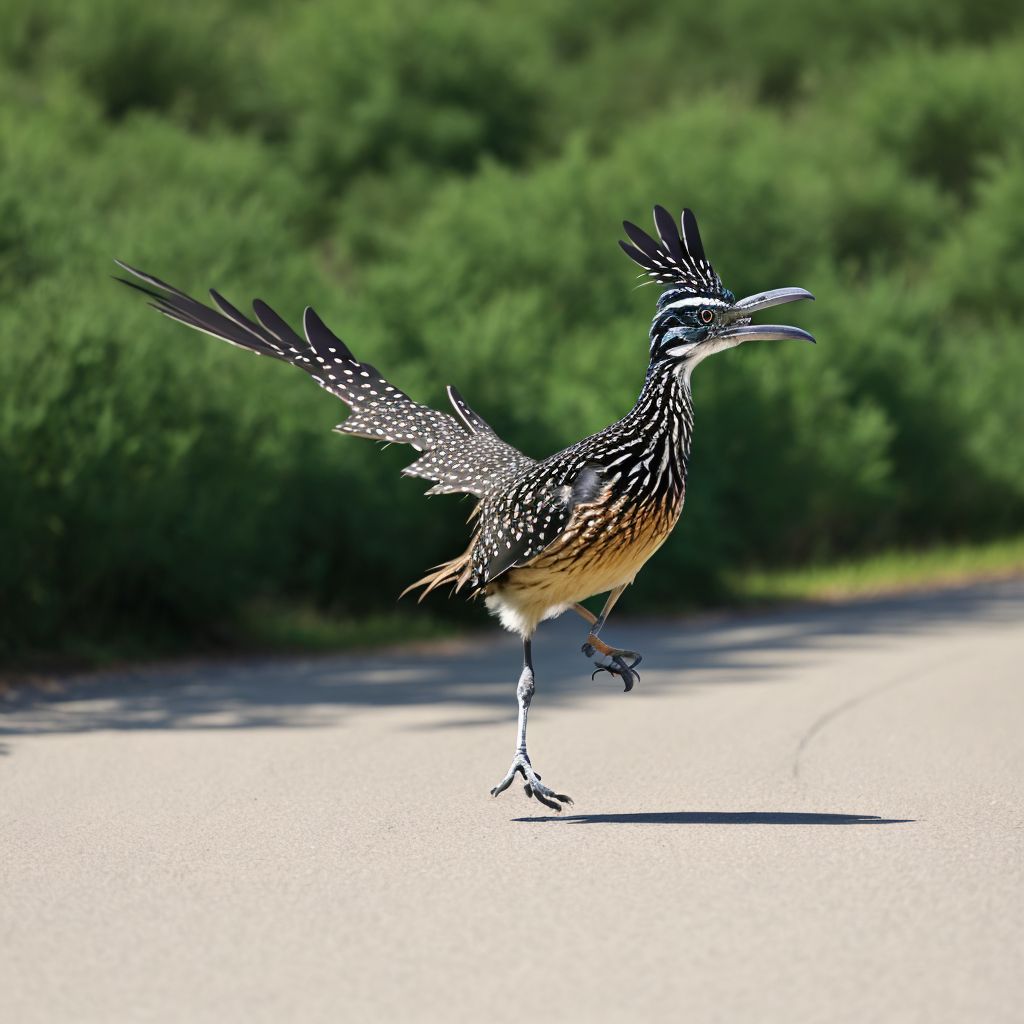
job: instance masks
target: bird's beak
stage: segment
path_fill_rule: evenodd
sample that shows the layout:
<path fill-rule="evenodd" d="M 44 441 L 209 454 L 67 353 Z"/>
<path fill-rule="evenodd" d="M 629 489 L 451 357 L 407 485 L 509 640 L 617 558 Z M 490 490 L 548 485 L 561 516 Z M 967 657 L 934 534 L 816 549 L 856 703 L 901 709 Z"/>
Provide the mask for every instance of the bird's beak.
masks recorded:
<path fill-rule="evenodd" d="M 807 332 L 793 326 L 752 324 L 748 322 L 727 328 L 717 337 L 732 340 L 737 344 L 751 340 L 802 340 L 814 343 L 815 339 Z M 804 299 L 814 300 L 814 296 L 807 290 L 796 287 L 787 287 L 758 293 L 739 300 L 733 307 L 732 316 L 737 319 L 747 319 L 755 312 L 781 304 Z"/>

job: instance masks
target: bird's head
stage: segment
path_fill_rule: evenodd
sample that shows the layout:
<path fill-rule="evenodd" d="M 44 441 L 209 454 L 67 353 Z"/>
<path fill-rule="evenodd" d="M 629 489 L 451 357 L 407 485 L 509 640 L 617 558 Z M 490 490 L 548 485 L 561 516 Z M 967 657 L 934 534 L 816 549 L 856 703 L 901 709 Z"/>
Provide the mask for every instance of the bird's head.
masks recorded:
<path fill-rule="evenodd" d="M 654 208 L 654 221 L 659 237 L 658 242 L 627 220 L 623 227 L 631 242 L 620 242 L 622 249 L 654 280 L 667 286 L 659 299 L 650 334 L 652 365 L 668 365 L 687 374 L 706 357 L 752 340 L 792 339 L 814 342 L 814 338 L 803 330 L 790 326 L 751 323 L 752 315 L 760 310 L 800 299 L 814 299 L 806 289 L 790 287 L 765 291 L 737 300 L 732 292 L 725 288 L 705 255 L 694 215 L 688 208 L 683 210 L 678 231 L 672 216 L 660 205 Z"/>

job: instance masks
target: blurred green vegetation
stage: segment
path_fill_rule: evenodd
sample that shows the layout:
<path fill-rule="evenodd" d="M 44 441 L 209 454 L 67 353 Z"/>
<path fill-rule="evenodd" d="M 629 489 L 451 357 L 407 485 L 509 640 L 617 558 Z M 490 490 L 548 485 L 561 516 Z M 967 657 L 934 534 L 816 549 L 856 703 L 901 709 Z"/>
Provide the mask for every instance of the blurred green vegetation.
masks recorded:
<path fill-rule="evenodd" d="M 793 568 L 753 569 L 742 570 L 729 575 L 730 593 L 734 601 L 754 604 L 787 601 L 814 601 L 845 600 L 922 589 L 1015 577 L 1024 572 L 1024 537 L 971 544 L 962 542 L 953 545 L 937 545 L 924 550 L 914 548 L 863 555 L 854 560 L 835 561 L 822 565 L 812 564 Z"/>
<path fill-rule="evenodd" d="M 1019 3 L 928 2 L 651 4 L 617 0 L 457 3 L 231 0 L 148 8 L 125 0 L 0 0 L 0 652 L 154 637 L 187 644 L 215 640 L 254 607 L 310 606 L 342 616 L 388 614 L 406 582 L 464 547 L 469 499 L 421 500 L 422 483 L 396 477 L 407 456 L 329 433 L 345 410 L 300 374 L 168 324 L 108 279 L 116 255 L 198 293 L 212 284 L 239 303 L 258 294 L 292 319 L 309 302 L 352 346 L 420 400 L 439 402 L 449 381 L 523 451 L 542 457 L 626 412 L 643 380 L 654 289 L 634 289 L 634 270 L 615 245 L 623 216 L 646 223 L 652 202 L 696 208 L 709 254 L 736 293 L 798 283 L 819 297 L 793 315 L 819 338 L 818 348 L 764 344 L 711 360 L 696 373 L 697 435 L 683 525 L 637 581 L 630 607 L 692 605 L 720 595 L 737 569 L 814 563 L 895 546 L 1002 537 L 1024 529 L 1024 117 L 1024 10 Z M 464 603 L 433 599 L 435 615 L 467 615 Z"/>

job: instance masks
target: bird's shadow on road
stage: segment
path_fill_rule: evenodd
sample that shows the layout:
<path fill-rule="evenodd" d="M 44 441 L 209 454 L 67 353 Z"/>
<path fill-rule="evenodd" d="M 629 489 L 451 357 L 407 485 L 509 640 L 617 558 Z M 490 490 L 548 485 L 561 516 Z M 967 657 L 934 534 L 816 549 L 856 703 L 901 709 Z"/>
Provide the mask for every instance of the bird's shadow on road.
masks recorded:
<path fill-rule="evenodd" d="M 605 813 L 591 814 L 547 815 L 513 818 L 514 822 L 537 824 L 550 823 L 634 825 L 763 825 L 780 826 L 837 825 L 887 825 L 913 823 L 915 819 L 890 819 L 874 815 L 854 814 L 789 812 L 750 812 L 674 811 L 669 812 Z"/>
<path fill-rule="evenodd" d="M 47 692 L 27 686 L 10 693 L 0 706 L 0 738 L 102 730 L 230 729 L 334 726 L 359 709 L 430 705 L 440 712 L 424 726 L 437 728 L 513 719 L 520 654 L 517 639 L 497 632 L 493 640 L 475 640 L 444 650 L 249 660 L 119 671 L 59 679 Z M 610 700 L 637 699 L 636 694 L 660 689 L 760 683 L 786 679 L 799 659 L 818 651 L 831 657 L 844 649 L 882 648 L 902 635 L 939 635 L 948 625 L 972 619 L 990 624 L 1024 619 L 1024 581 L 1008 581 L 915 595 L 680 620 L 633 620 L 615 617 L 606 631 L 607 639 L 644 652 L 643 677 L 634 694 L 623 699 L 619 682 L 603 675 L 591 683 L 589 662 L 580 654 L 585 625 L 572 614 L 541 627 L 535 646 L 539 698 L 546 708 L 592 696 Z M 459 708 L 456 722 L 444 708 Z M 678 815 L 674 823 L 694 823 Z"/>

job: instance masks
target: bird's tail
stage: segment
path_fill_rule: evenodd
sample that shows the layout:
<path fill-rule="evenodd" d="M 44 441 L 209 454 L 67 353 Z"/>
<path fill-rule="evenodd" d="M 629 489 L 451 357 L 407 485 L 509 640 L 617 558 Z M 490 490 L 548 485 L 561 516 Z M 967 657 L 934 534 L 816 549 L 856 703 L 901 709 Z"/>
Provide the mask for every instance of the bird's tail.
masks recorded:
<path fill-rule="evenodd" d="M 241 348 L 290 363 L 307 373 L 323 388 L 342 400 L 353 412 L 337 429 L 384 442 L 408 443 L 419 451 L 430 450 L 437 434 L 461 428 L 452 417 L 415 402 L 384 378 L 373 365 L 357 360 L 347 345 L 330 330 L 312 308 L 306 308 L 303 319 L 304 334 L 297 333 L 268 305 L 258 298 L 252 302 L 255 320 L 242 313 L 215 290 L 209 292 L 218 309 L 211 308 L 161 280 L 121 262 L 114 261 L 138 280 L 116 279 L 148 296 L 152 307 L 169 318 Z"/>
<path fill-rule="evenodd" d="M 400 598 L 420 587 L 424 587 L 417 601 L 422 601 L 429 593 L 438 587 L 448 583 L 454 584 L 454 592 L 458 592 L 471 578 L 473 569 L 472 560 L 473 543 L 463 553 L 451 560 L 436 566 L 422 578 L 411 584 L 402 591 Z"/>
<path fill-rule="evenodd" d="M 382 442 L 408 444 L 421 454 L 403 473 L 435 481 L 429 493 L 464 492 L 483 496 L 534 462 L 500 439 L 453 388 L 447 389 L 455 416 L 419 404 L 383 377 L 373 365 L 357 360 L 345 343 L 330 331 L 313 309 L 306 308 L 303 320 L 304 336 L 296 332 L 266 303 L 258 299 L 253 302 L 255 320 L 243 314 L 215 290 L 209 292 L 218 309 L 211 308 L 153 276 L 117 261 L 135 280 L 117 279 L 145 294 L 158 312 L 187 326 L 253 352 L 285 361 L 305 371 L 324 389 L 342 400 L 352 412 L 335 430 Z"/>

